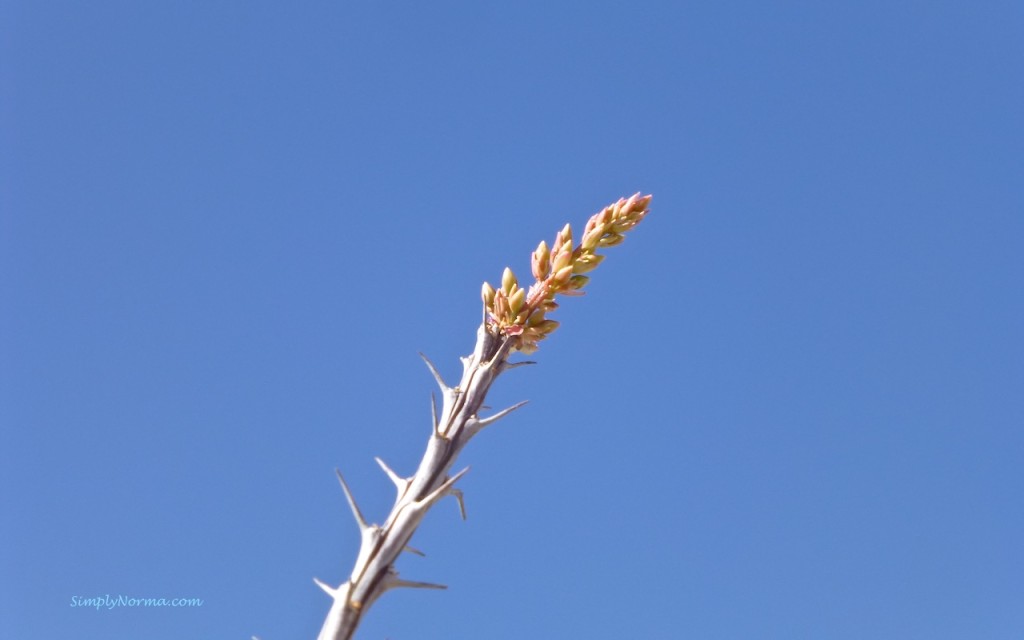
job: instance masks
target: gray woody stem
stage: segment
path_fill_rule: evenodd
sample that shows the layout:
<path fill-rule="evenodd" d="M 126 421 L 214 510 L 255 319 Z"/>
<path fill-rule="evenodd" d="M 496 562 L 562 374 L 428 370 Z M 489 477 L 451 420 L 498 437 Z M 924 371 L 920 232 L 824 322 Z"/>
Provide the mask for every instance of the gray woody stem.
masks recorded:
<path fill-rule="evenodd" d="M 461 501 L 461 492 L 454 488 L 455 483 L 469 468 L 464 469 L 453 476 L 448 475 L 458 455 L 467 442 L 482 429 L 525 403 L 520 403 L 486 418 L 480 418 L 477 414 L 492 383 L 504 370 L 513 366 L 506 360 L 517 338 L 491 335 L 481 324 L 473 353 L 462 359 L 464 371 L 458 387 L 448 387 L 430 361 L 423 357 L 441 389 L 442 407 L 439 416 L 432 402 L 433 426 L 425 453 L 415 474 L 408 478 L 400 477 L 378 458 L 378 462 L 397 488 L 396 501 L 383 525 L 369 524 L 365 521 L 347 485 L 339 472 L 338 477 L 361 532 L 361 546 L 349 580 L 334 588 L 316 579 L 316 583 L 334 600 L 317 640 L 348 640 L 353 637 L 363 615 L 380 595 L 390 589 L 400 587 L 444 589 L 442 585 L 402 580 L 393 566 L 402 551 L 419 552 L 407 546 L 427 511 L 442 497 L 453 494 Z"/>

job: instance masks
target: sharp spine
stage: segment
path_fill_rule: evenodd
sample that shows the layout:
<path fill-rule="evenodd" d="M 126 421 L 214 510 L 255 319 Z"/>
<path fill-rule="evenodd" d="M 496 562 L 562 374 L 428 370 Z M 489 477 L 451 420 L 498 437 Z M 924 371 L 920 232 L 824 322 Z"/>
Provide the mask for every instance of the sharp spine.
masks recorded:
<path fill-rule="evenodd" d="M 527 399 L 500 411 L 492 416 L 484 418 L 477 417 L 476 421 L 479 428 L 485 427 L 508 415 L 512 412 L 520 408 L 529 402 Z"/>
<path fill-rule="evenodd" d="M 375 460 L 396 486 L 400 493 L 405 490 L 408 484 L 408 480 L 400 477 L 379 457 L 374 457 Z"/>
<path fill-rule="evenodd" d="M 432 418 L 433 428 L 436 433 L 439 426 L 439 422 L 437 412 L 437 406 L 435 393 L 431 392 L 431 412 Z"/>
<path fill-rule="evenodd" d="M 470 470 L 468 466 L 454 476 L 450 477 L 445 482 L 432 492 L 422 499 L 417 502 L 417 506 L 424 509 L 427 508 L 442 497 L 447 494 L 454 484 L 464 475 Z"/>
<path fill-rule="evenodd" d="M 437 369 L 426 355 L 421 352 L 419 354 L 424 361 L 443 393 L 449 391 L 450 388 L 446 384 Z"/>
<path fill-rule="evenodd" d="M 365 531 L 370 528 L 363 516 L 350 490 L 339 469 L 336 469 L 336 473 L 349 504 L 352 512 L 359 526 L 361 531 Z"/>
<path fill-rule="evenodd" d="M 457 500 L 460 511 L 461 519 L 466 522 L 467 516 L 464 500 L 464 493 L 459 489 L 454 488 L 449 491 Z"/>

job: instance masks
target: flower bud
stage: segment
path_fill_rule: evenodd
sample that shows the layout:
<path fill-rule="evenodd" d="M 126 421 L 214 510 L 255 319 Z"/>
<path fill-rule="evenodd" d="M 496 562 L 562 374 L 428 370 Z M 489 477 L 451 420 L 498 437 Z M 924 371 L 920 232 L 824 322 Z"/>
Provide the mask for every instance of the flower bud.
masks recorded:
<path fill-rule="evenodd" d="M 611 228 L 614 233 L 620 234 L 630 230 L 638 224 L 640 220 L 639 218 L 630 216 L 618 219 L 612 224 Z"/>
<path fill-rule="evenodd" d="M 489 308 L 493 306 L 495 291 L 491 285 L 487 282 L 484 282 L 482 286 L 481 293 L 481 297 L 484 304 Z"/>
<path fill-rule="evenodd" d="M 542 334 L 546 335 L 551 333 L 558 328 L 560 323 L 558 321 L 550 320 L 546 320 L 537 327 L 537 328 Z"/>
<path fill-rule="evenodd" d="M 506 295 L 511 294 L 512 288 L 517 286 L 517 280 L 510 268 L 506 267 L 503 272 L 502 279 L 502 289 Z"/>
<path fill-rule="evenodd" d="M 598 245 L 602 247 L 608 247 L 615 246 L 624 241 L 625 237 L 618 233 L 613 232 L 606 235 L 599 240 Z"/>
<path fill-rule="evenodd" d="M 564 287 L 568 282 L 573 272 L 574 267 L 570 265 L 556 271 L 553 277 L 553 284 L 559 287 Z"/>
<path fill-rule="evenodd" d="M 573 275 L 570 279 L 569 283 L 568 288 L 572 290 L 579 290 L 583 288 L 589 281 L 589 277 L 582 275 Z"/>
<path fill-rule="evenodd" d="M 542 240 L 532 255 L 532 272 L 537 281 L 545 279 L 550 273 L 550 253 L 546 243 Z"/>
<path fill-rule="evenodd" d="M 561 251 L 556 255 L 552 265 L 552 270 L 557 273 L 566 266 L 570 266 L 572 261 L 572 255 L 571 251 Z"/>
<path fill-rule="evenodd" d="M 521 288 L 516 288 L 514 292 L 509 297 L 509 304 L 512 315 L 517 315 L 521 309 L 525 300 L 526 290 Z"/>
<path fill-rule="evenodd" d="M 596 224 L 585 233 L 581 243 L 581 248 L 585 251 L 592 251 L 599 245 L 606 230 L 604 224 Z"/>
<path fill-rule="evenodd" d="M 556 252 L 571 251 L 573 247 L 572 236 L 572 230 L 570 225 L 566 224 L 563 229 L 557 232 L 554 244 L 552 248 Z"/>
<path fill-rule="evenodd" d="M 580 257 L 574 264 L 572 268 L 572 274 L 581 274 L 586 273 L 596 268 L 604 258 L 604 256 L 595 254 L 589 254 Z"/>
<path fill-rule="evenodd" d="M 498 320 L 501 321 L 506 319 L 509 310 L 508 299 L 503 291 L 497 291 L 493 303 L 493 313 Z"/>
<path fill-rule="evenodd" d="M 545 320 L 545 310 L 537 308 L 530 315 L 526 321 L 526 325 L 529 327 L 533 327 L 538 325 Z"/>
<path fill-rule="evenodd" d="M 521 341 L 518 347 L 515 347 L 516 350 L 524 354 L 531 354 L 537 351 L 538 347 L 535 341 L 521 340 Z"/>

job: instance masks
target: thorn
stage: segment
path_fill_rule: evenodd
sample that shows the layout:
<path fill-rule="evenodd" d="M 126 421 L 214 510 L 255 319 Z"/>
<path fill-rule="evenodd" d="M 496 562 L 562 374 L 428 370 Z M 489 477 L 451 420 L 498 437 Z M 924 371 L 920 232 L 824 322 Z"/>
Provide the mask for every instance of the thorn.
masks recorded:
<path fill-rule="evenodd" d="M 442 391 L 445 392 L 449 390 L 449 388 L 446 384 L 434 365 L 426 355 L 422 353 L 418 353 L 424 361 Z"/>
<path fill-rule="evenodd" d="M 436 398 L 435 394 L 431 391 L 431 412 L 434 432 L 436 433 L 439 423 L 437 413 L 437 409 Z"/>
<path fill-rule="evenodd" d="M 478 429 L 481 429 L 506 416 L 529 402 L 528 400 L 524 400 L 493 415 L 486 418 L 478 418 L 476 419 Z"/>
<path fill-rule="evenodd" d="M 390 582 L 388 586 L 393 588 L 398 587 L 411 588 L 428 589 L 445 590 L 449 587 L 445 585 L 425 582 L 409 581 L 396 578 Z"/>
<path fill-rule="evenodd" d="M 447 589 L 446 585 L 424 582 L 404 580 L 400 578 L 398 573 L 393 568 L 389 568 L 386 576 L 384 580 L 384 590 L 401 587 L 408 588 L 431 589 Z"/>
<path fill-rule="evenodd" d="M 345 481 L 340 471 L 336 467 L 336 473 L 348 501 L 354 516 L 361 531 L 366 531 L 369 527 L 359 509 L 350 490 Z"/>
<path fill-rule="evenodd" d="M 329 596 L 336 601 L 340 600 L 345 601 L 347 600 L 351 589 L 351 583 L 347 581 L 341 583 L 337 588 L 333 588 L 314 576 L 313 581 Z"/>
<path fill-rule="evenodd" d="M 313 580 L 323 591 L 333 598 L 336 594 L 336 590 L 314 576 Z"/>
<path fill-rule="evenodd" d="M 376 461 L 396 486 L 399 492 L 405 491 L 409 482 L 399 476 L 379 457 L 374 457 Z"/>
<path fill-rule="evenodd" d="M 457 500 L 459 506 L 461 518 L 463 521 L 467 520 L 467 516 L 464 501 L 464 496 L 463 492 L 459 489 L 452 489 L 451 493 Z"/>
<path fill-rule="evenodd" d="M 454 484 L 471 469 L 467 467 L 447 480 L 440 486 L 417 503 L 422 508 L 426 508 L 448 493 Z"/>
<path fill-rule="evenodd" d="M 402 549 L 405 551 L 421 557 L 425 557 L 425 553 L 408 545 L 407 545 Z"/>
<path fill-rule="evenodd" d="M 523 362 L 511 363 L 506 362 L 503 369 L 509 370 L 523 366 L 534 365 L 538 363 L 535 361 L 521 361 Z"/>

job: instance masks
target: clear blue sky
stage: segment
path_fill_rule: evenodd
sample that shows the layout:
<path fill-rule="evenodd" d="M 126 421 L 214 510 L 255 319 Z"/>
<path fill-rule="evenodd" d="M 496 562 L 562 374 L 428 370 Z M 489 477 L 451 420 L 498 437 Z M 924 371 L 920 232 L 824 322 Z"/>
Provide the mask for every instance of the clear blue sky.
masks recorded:
<path fill-rule="evenodd" d="M 481 280 L 495 281 L 507 264 L 525 276 L 532 247 L 622 195 L 654 193 L 653 213 L 595 273 L 588 294 L 557 311 L 563 327 L 535 354 L 540 365 L 502 377 L 490 401 L 496 408 L 528 397 L 532 403 L 473 442 L 462 457 L 469 520 L 461 523 L 454 501 L 439 504 L 414 540 L 429 556 L 400 561 L 403 577 L 450 584 L 448 592 L 391 592 L 371 610 L 359 638 L 1003 639 L 1024 637 L 1024 10 L 1020 2 L 331 2 L 3 2 L 0 11 L 0 394 L 0 637 L 313 639 L 330 603 L 311 578 L 338 584 L 350 571 L 359 540 L 332 469 L 342 468 L 369 518 L 383 519 L 394 490 L 371 458 L 378 454 L 403 474 L 412 472 L 428 435 L 430 377 L 415 353 L 423 350 L 451 377 L 473 342 Z M 93 610 L 71 607 L 71 599 L 103 596 L 203 598 L 202 608 Z"/>

